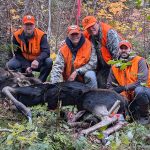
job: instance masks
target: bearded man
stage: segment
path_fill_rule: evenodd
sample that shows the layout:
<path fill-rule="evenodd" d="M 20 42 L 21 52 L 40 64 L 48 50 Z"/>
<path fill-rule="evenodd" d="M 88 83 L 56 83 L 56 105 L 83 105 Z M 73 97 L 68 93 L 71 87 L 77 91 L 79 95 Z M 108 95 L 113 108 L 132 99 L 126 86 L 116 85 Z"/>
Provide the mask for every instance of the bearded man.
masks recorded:
<path fill-rule="evenodd" d="M 50 50 L 46 34 L 41 30 L 35 27 L 35 24 L 36 22 L 34 17 L 30 15 L 27 15 L 23 17 L 22 21 L 23 25 L 21 29 L 17 30 L 13 35 L 13 40 L 14 50 L 15 56 L 7 62 L 6 67 L 11 70 L 18 71 L 23 73 L 26 72 L 29 76 L 32 75 L 32 71 L 40 71 L 39 79 L 43 82 L 45 82 L 47 78 L 50 73 L 52 66 L 52 61 L 50 58 Z"/>
<path fill-rule="evenodd" d="M 120 93 L 125 96 L 129 99 L 129 109 L 131 113 L 138 122 L 142 124 L 148 124 L 150 121 L 149 114 L 150 94 L 150 72 L 149 67 L 145 59 L 135 54 L 133 54 L 132 46 L 131 45 L 127 40 L 124 40 L 119 43 L 118 58 L 118 60 L 121 60 L 122 64 L 122 65 L 126 63 L 126 67 L 123 69 L 120 68 L 122 67 L 115 64 L 111 67 L 107 83 L 107 88 L 113 89 L 117 92 Z"/>

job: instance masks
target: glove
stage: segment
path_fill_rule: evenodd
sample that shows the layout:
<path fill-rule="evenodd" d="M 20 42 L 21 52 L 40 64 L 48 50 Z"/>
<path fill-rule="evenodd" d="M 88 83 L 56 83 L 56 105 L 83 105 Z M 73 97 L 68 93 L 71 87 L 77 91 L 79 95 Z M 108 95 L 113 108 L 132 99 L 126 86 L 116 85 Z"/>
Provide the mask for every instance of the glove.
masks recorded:
<path fill-rule="evenodd" d="M 114 91 L 118 93 L 120 93 L 124 91 L 126 91 L 126 87 L 124 86 L 121 86 L 113 88 Z"/>

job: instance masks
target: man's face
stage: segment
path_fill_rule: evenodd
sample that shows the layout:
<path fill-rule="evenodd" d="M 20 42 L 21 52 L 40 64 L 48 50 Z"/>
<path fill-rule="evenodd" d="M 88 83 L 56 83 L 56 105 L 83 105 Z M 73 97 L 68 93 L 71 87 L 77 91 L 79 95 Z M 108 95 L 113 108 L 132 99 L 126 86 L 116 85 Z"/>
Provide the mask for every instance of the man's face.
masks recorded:
<path fill-rule="evenodd" d="M 31 36 L 33 34 L 35 27 L 35 25 L 33 24 L 27 23 L 29 24 L 24 24 L 23 26 L 25 35 L 27 36 Z"/>
<path fill-rule="evenodd" d="M 74 46 L 77 46 L 79 42 L 81 37 L 81 33 L 73 33 L 69 35 L 68 36 Z"/>
<path fill-rule="evenodd" d="M 97 24 L 96 22 L 94 25 L 88 28 L 87 29 L 87 30 L 90 35 L 94 35 L 94 36 L 98 34 L 99 26 L 98 22 Z"/>
<path fill-rule="evenodd" d="M 124 59 L 126 59 L 130 56 L 131 48 L 130 48 L 125 45 L 121 45 L 118 52 L 119 52 L 119 56 Z"/>

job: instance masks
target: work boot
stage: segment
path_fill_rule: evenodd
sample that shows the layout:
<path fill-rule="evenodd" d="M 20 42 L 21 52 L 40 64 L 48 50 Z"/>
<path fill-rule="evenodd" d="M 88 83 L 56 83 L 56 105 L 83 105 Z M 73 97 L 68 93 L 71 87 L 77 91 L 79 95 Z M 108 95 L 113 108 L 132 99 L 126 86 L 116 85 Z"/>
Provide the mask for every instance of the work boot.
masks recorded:
<path fill-rule="evenodd" d="M 139 106 L 140 113 L 140 117 L 138 121 L 140 124 L 145 125 L 150 123 L 149 109 L 149 105 L 147 104 L 148 105 L 143 105 Z"/>

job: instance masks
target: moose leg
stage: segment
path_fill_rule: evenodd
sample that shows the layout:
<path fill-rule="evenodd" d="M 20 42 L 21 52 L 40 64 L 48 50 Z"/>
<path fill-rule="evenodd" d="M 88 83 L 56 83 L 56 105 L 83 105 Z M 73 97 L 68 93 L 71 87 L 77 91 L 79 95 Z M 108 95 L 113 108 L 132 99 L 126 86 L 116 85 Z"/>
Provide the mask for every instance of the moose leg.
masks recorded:
<path fill-rule="evenodd" d="M 16 88 L 12 88 L 8 86 L 6 88 L 5 86 L 2 90 L 2 91 L 14 104 L 17 108 L 19 110 L 28 118 L 31 123 L 32 121 L 32 117 L 30 109 L 28 108 L 23 104 L 16 99 L 12 94 L 12 93 L 16 93 L 18 92 L 14 89 Z"/>
<path fill-rule="evenodd" d="M 117 121 L 117 118 L 115 117 L 109 118 L 111 117 L 107 116 L 110 115 L 114 110 L 115 112 L 116 107 L 117 109 L 120 103 L 120 101 L 116 101 L 112 107 L 111 108 L 109 112 L 108 112 L 106 107 L 102 107 L 103 109 L 98 108 L 100 109 L 95 108 L 97 109 L 96 113 L 99 115 L 100 113 L 101 116 L 98 116 L 103 120 L 101 122 L 87 129 L 81 131 L 81 134 L 87 135 L 92 132 L 100 128 L 111 124 Z M 105 112 L 109 115 L 105 116 L 107 115 L 104 116 L 103 114 L 106 114 L 101 111 L 105 110 Z"/>
<path fill-rule="evenodd" d="M 108 116 L 111 115 L 115 110 L 115 113 L 117 113 L 116 110 L 117 112 L 120 106 L 120 102 L 118 99 L 114 104 L 109 111 L 108 113 L 108 111 L 106 107 L 107 106 L 101 105 L 103 106 L 95 106 L 93 110 L 92 111 L 93 114 L 100 119 L 103 119 L 104 116 Z"/>
<path fill-rule="evenodd" d="M 70 122 L 67 124 L 71 127 L 75 127 L 86 128 L 90 126 L 90 124 L 85 122 Z"/>
<path fill-rule="evenodd" d="M 104 106 L 95 106 L 93 110 L 91 111 L 93 115 L 97 117 L 102 120 L 104 116 L 108 116 L 109 114 L 108 110 L 107 110 L 106 106 L 102 105 Z"/>
<path fill-rule="evenodd" d="M 79 118 L 83 116 L 86 111 L 85 110 L 81 110 L 83 111 L 80 111 L 76 114 L 75 115 L 72 119 L 71 122 L 76 122 Z"/>
<path fill-rule="evenodd" d="M 115 117 L 109 118 L 111 117 L 108 117 L 104 120 L 103 120 L 97 124 L 87 129 L 81 131 L 81 135 L 84 134 L 82 135 L 87 135 L 91 133 L 92 132 L 93 132 L 98 129 L 102 127 L 107 126 L 117 121 L 117 118 Z"/>
<path fill-rule="evenodd" d="M 120 100 L 117 100 L 114 104 L 109 111 L 109 115 L 110 115 L 114 112 L 115 113 L 117 113 L 120 107 L 120 102 L 121 104 Z"/>
<path fill-rule="evenodd" d="M 123 122 L 121 121 L 119 122 L 115 125 L 114 126 L 109 128 L 104 131 L 103 130 L 103 134 L 108 136 L 109 135 L 112 133 L 117 131 L 127 124 L 127 122 Z"/>
<path fill-rule="evenodd" d="M 71 121 L 68 122 L 69 126 L 74 127 L 86 128 L 90 126 L 90 124 L 85 122 L 75 122 L 82 117 L 85 113 L 87 111 L 83 110 L 81 111 L 80 111 L 73 117 Z"/>

